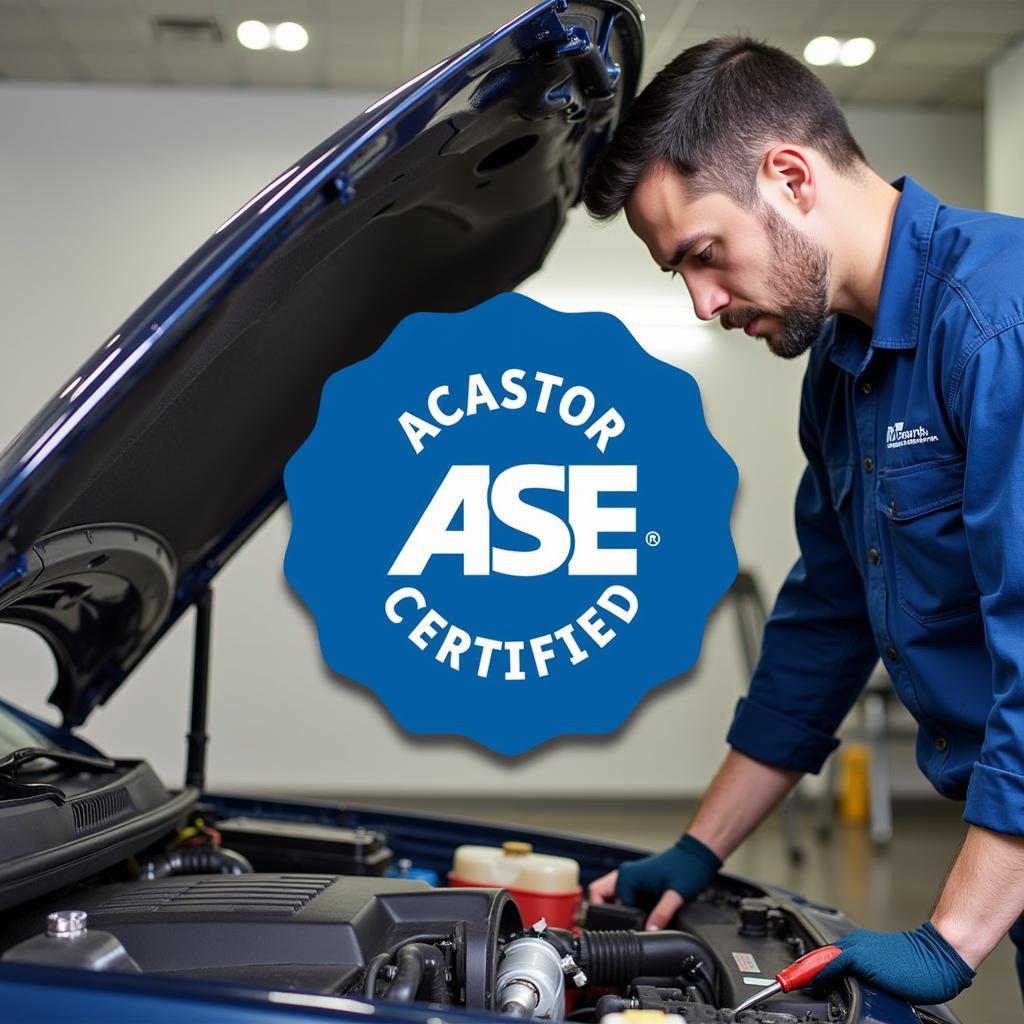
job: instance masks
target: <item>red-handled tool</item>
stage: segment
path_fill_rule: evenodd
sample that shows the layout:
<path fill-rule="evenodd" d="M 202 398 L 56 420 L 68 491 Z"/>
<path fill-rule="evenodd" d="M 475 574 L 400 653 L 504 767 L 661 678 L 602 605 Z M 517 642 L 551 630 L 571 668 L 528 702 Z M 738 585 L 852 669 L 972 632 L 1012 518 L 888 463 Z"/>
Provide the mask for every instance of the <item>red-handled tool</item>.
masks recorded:
<path fill-rule="evenodd" d="M 757 1006 L 779 992 L 788 992 L 808 986 L 826 966 L 834 960 L 841 952 L 839 946 L 829 945 L 811 951 L 777 974 L 775 982 L 755 994 L 735 1009 L 734 1016 L 738 1016 L 741 1012 Z"/>

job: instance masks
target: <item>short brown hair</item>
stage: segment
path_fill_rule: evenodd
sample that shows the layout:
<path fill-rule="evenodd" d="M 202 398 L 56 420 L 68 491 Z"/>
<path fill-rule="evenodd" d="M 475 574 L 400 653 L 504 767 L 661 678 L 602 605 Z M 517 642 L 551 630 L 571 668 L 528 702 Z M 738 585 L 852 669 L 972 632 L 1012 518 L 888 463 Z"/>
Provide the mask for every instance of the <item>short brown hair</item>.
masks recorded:
<path fill-rule="evenodd" d="M 784 51 L 747 37 L 715 38 L 685 50 L 660 71 L 638 97 L 616 131 L 610 144 L 591 169 L 584 184 L 583 201 L 592 216 L 601 220 L 616 215 L 647 170 L 661 163 L 673 168 L 685 178 L 694 195 L 722 190 L 747 207 L 756 203 L 756 173 L 765 152 L 776 142 L 791 141 L 817 148 L 839 172 L 857 169 L 867 163 L 834 96 L 815 73 Z"/>

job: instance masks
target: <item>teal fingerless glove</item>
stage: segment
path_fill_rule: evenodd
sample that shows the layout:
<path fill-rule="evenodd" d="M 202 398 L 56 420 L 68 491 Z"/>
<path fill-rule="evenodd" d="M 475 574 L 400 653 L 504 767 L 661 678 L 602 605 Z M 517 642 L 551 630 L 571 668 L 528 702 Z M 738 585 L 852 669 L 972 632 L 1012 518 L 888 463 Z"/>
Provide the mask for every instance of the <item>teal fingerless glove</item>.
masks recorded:
<path fill-rule="evenodd" d="M 686 900 L 691 900 L 707 887 L 723 864 L 720 858 L 710 849 L 691 835 L 685 833 L 673 846 L 661 853 L 622 864 L 619 869 L 615 895 L 625 904 L 637 907 L 639 899 L 645 896 L 657 899 L 667 890 L 675 890 Z"/>
<path fill-rule="evenodd" d="M 883 933 L 864 930 L 853 931 L 836 943 L 842 951 L 817 977 L 825 982 L 846 974 L 852 974 L 870 984 L 915 1004 L 930 1005 L 951 999 L 972 983 L 975 973 L 929 921 L 915 930 L 897 933 Z"/>

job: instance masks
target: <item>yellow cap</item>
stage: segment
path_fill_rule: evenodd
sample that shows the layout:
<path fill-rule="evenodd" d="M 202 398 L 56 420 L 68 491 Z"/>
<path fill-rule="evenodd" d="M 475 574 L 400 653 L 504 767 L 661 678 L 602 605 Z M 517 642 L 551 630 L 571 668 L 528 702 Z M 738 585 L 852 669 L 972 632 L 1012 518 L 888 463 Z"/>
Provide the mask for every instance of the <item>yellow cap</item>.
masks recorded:
<path fill-rule="evenodd" d="M 502 844 L 502 848 L 505 855 L 510 856 L 527 856 L 533 852 L 532 844 L 520 841 L 507 841 Z"/>

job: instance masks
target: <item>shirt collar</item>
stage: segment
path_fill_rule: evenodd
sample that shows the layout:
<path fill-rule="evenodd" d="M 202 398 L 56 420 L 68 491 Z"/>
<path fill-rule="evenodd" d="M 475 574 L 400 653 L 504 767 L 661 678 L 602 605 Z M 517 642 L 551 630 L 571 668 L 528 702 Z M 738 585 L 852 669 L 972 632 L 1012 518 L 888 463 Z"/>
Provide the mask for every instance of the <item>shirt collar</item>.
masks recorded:
<path fill-rule="evenodd" d="M 874 329 L 870 342 L 871 348 L 908 349 L 916 347 L 923 285 L 939 200 L 906 175 L 892 183 L 901 193 L 895 212 L 887 253 Z M 846 351 L 854 341 L 845 331 L 838 331 L 831 355 L 832 362 L 845 368 L 860 367 L 864 354 Z"/>
<path fill-rule="evenodd" d="M 896 209 L 888 248 L 872 342 L 873 346 L 883 348 L 913 348 L 917 345 L 920 309 L 923 285 L 935 220 L 939 204 L 938 199 L 907 176 L 892 183 L 902 193 Z"/>

